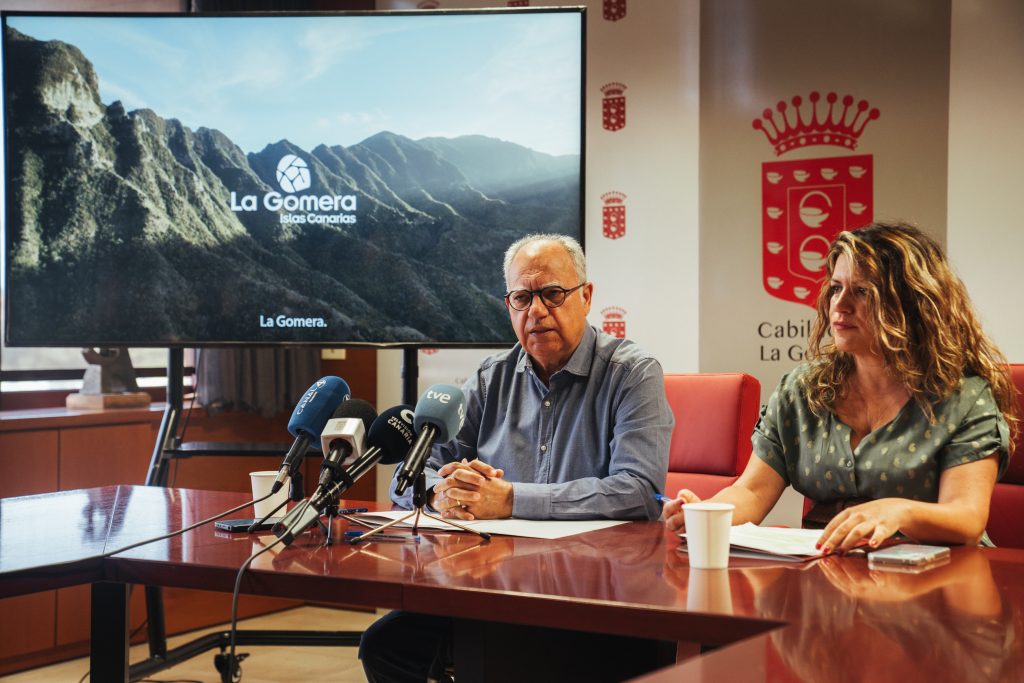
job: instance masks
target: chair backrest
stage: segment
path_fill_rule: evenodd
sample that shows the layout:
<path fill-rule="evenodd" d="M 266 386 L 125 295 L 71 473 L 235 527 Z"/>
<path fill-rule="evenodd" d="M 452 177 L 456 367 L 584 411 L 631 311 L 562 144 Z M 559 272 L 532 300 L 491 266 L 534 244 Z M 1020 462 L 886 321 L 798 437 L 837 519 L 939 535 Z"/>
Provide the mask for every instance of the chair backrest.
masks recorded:
<path fill-rule="evenodd" d="M 995 487 L 993 492 L 987 529 L 990 537 L 998 546 L 1024 548 L 1024 436 L 1019 432 L 1013 445 L 1008 469 Z M 1013 381 L 1018 393 L 1018 401 L 1021 407 L 1021 414 L 1024 415 L 1024 364 L 1010 364 L 1010 370 Z"/>
<path fill-rule="evenodd" d="M 665 374 L 666 395 L 675 418 L 665 490 L 667 495 L 674 496 L 680 488 L 689 488 L 702 498 L 706 498 L 734 482 L 743 471 L 751 454 L 751 434 L 759 413 L 760 385 L 757 379 L 744 373 L 708 373 L 704 374 Z"/>

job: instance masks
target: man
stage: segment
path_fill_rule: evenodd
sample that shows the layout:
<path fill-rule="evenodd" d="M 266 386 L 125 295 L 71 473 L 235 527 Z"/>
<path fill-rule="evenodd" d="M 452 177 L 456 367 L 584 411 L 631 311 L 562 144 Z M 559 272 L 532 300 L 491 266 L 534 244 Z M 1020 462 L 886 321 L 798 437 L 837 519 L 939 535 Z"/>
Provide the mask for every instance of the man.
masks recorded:
<path fill-rule="evenodd" d="M 514 517 L 533 519 L 658 519 L 662 508 L 656 497 L 666 475 L 673 418 L 666 399 L 661 365 L 631 342 L 605 335 L 586 323 L 593 294 L 581 246 L 567 235 L 530 235 L 512 244 L 505 255 L 506 305 L 519 343 L 512 350 L 488 357 L 464 387 L 467 403 L 465 424 L 451 443 L 435 446 L 425 468 L 430 506 L 446 517 L 465 520 Z M 447 619 L 394 611 L 365 632 L 360 653 L 369 681 L 424 680 L 439 644 L 451 627 Z M 396 497 L 392 481 L 393 501 L 410 508 L 412 492 Z"/>

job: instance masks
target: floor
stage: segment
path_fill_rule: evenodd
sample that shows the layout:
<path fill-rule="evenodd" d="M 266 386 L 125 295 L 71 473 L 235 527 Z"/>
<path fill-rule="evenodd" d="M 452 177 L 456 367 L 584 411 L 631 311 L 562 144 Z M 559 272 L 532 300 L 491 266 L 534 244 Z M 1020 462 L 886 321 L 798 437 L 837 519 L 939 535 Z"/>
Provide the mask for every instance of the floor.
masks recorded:
<path fill-rule="evenodd" d="M 300 680 L 330 683 L 365 683 L 365 678 L 355 648 L 247 646 L 238 650 L 250 655 L 242 664 L 242 683 L 283 683 Z M 260 629 L 362 630 L 378 617 L 374 613 L 355 612 L 307 606 L 240 621 L 239 628 Z M 143 680 L 164 683 L 220 683 L 220 677 L 212 662 L 217 650 L 212 650 Z M 75 683 L 86 676 L 90 661 L 85 657 L 0 678 L 5 683 Z M 202 634 L 227 628 L 222 625 L 167 639 L 169 648 L 185 643 Z M 148 655 L 146 644 L 131 647 L 131 662 L 141 660 Z"/>

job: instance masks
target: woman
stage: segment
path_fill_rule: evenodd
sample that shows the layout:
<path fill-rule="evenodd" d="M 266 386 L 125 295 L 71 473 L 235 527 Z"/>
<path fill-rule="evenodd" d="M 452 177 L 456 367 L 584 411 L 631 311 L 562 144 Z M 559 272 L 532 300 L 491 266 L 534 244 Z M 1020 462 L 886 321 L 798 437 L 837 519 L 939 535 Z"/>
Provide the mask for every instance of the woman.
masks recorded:
<path fill-rule="evenodd" d="M 739 480 L 710 499 L 735 504 L 733 524 L 762 521 L 788 484 L 816 503 L 806 521 L 825 526 L 818 543 L 823 552 L 843 552 L 864 543 L 874 548 L 898 531 L 918 541 L 974 545 L 983 539 L 993 485 L 1008 463 L 1010 427 L 1017 428 L 1017 401 L 1003 356 L 982 331 L 961 280 L 954 274 L 937 244 L 917 229 L 906 225 L 877 224 L 837 236 L 827 256 L 828 275 L 817 300 L 818 315 L 809 342 L 808 361 L 784 376 L 762 413 L 752 438 L 754 455 Z M 683 530 L 682 504 L 699 500 L 685 488 L 663 510 L 669 528 Z"/>

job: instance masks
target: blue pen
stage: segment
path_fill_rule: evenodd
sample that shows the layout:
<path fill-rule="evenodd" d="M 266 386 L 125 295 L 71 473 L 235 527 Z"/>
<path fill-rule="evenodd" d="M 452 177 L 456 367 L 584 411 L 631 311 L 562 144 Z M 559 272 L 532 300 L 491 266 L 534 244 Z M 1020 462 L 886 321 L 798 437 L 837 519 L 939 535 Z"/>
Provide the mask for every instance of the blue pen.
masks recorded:
<path fill-rule="evenodd" d="M 673 500 L 673 499 L 660 493 L 655 493 L 655 500 L 660 503 L 664 503 Z"/>
<path fill-rule="evenodd" d="M 368 508 L 364 507 L 356 507 L 354 508 L 345 508 L 339 509 L 337 513 L 342 515 L 347 514 L 351 514 L 364 513 L 368 512 Z"/>

